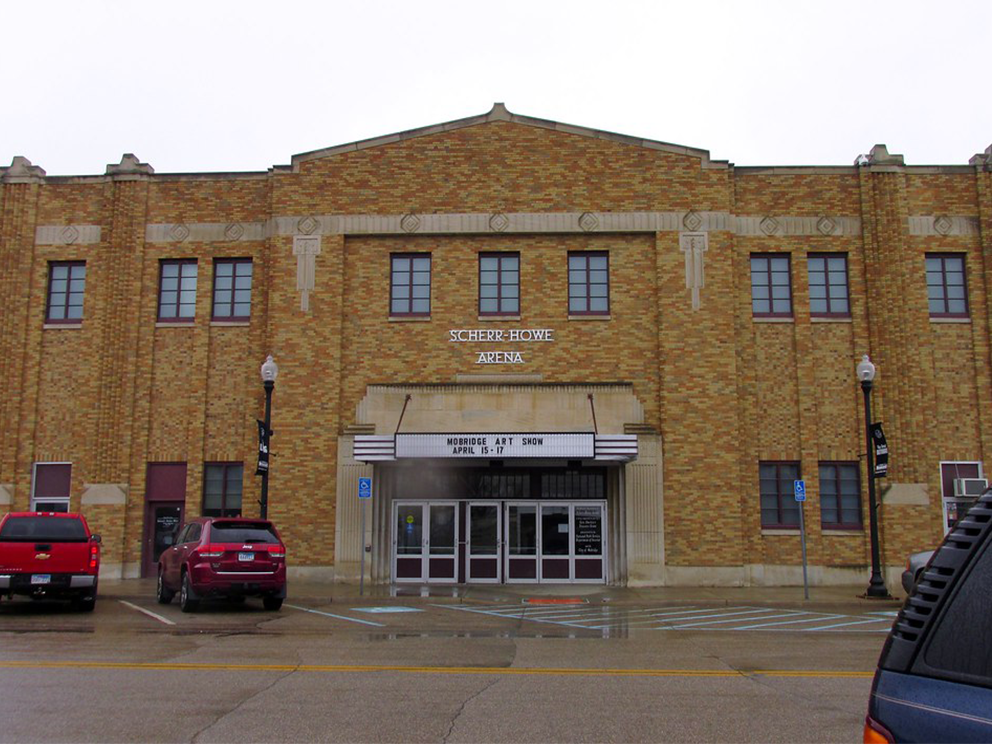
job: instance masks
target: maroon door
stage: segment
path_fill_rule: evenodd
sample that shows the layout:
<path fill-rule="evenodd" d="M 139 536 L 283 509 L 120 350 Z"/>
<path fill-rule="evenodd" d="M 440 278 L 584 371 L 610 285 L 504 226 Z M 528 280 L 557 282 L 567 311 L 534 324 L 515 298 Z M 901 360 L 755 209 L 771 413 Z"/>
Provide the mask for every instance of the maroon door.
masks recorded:
<path fill-rule="evenodd" d="M 147 468 L 146 480 L 143 555 L 141 573 L 143 577 L 156 576 L 158 559 L 163 551 L 175 544 L 177 533 L 184 520 L 184 512 L 186 492 L 187 463 L 150 463 Z"/>

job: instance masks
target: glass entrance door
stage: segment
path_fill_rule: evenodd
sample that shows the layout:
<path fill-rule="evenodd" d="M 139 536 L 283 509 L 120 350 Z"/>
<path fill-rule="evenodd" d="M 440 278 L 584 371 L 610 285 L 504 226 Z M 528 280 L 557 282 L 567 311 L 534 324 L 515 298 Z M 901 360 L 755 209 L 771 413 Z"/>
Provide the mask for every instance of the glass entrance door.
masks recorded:
<path fill-rule="evenodd" d="M 502 546 L 501 523 L 501 502 L 468 503 L 468 529 L 466 582 L 497 583 L 501 581 L 501 550 Z"/>
<path fill-rule="evenodd" d="M 539 581 L 544 582 L 578 582 L 601 583 L 605 581 L 605 506 L 600 503 L 574 503 L 568 504 L 540 505 L 541 541 L 539 546 L 540 564 Z"/>
<path fill-rule="evenodd" d="M 394 557 L 393 576 L 397 582 L 453 582 L 457 580 L 457 539 L 456 502 L 397 502 L 394 507 Z"/>
<path fill-rule="evenodd" d="M 536 583 L 538 579 L 538 559 L 537 504 L 523 504 L 508 502 L 506 506 L 506 536 L 505 540 L 506 550 L 506 581 L 516 583 Z"/>

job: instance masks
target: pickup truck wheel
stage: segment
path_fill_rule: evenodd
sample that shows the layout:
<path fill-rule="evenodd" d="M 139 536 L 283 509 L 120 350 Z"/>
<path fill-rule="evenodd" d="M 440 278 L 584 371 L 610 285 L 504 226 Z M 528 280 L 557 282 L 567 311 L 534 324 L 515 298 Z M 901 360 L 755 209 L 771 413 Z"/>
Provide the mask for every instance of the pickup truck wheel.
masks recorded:
<path fill-rule="evenodd" d="M 173 598 L 174 598 L 175 592 L 164 585 L 163 572 L 159 569 L 157 581 L 156 599 L 159 604 L 170 604 Z"/>
<path fill-rule="evenodd" d="M 274 611 L 279 611 L 283 603 L 283 598 L 279 597 L 263 597 L 263 606 L 265 610 Z"/>
<path fill-rule="evenodd" d="M 187 613 L 195 611 L 198 607 L 199 601 L 192 598 L 192 591 L 190 585 L 190 581 L 187 573 L 183 573 L 180 591 L 180 607 L 182 612 Z"/>

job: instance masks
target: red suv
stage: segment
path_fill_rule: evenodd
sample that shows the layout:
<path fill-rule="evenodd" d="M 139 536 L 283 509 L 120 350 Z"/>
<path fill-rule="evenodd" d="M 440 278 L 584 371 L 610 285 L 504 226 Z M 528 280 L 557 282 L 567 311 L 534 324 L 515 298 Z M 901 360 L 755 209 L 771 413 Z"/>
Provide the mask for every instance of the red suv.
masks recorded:
<path fill-rule="evenodd" d="M 279 610 L 286 595 L 285 547 L 274 525 L 268 520 L 244 518 L 200 517 L 188 522 L 179 533 L 175 545 L 161 553 L 158 566 L 157 601 L 168 605 L 178 591 L 182 612 L 196 611 L 200 598 L 223 597 L 239 602 L 248 596 L 262 597 L 265 610 Z"/>

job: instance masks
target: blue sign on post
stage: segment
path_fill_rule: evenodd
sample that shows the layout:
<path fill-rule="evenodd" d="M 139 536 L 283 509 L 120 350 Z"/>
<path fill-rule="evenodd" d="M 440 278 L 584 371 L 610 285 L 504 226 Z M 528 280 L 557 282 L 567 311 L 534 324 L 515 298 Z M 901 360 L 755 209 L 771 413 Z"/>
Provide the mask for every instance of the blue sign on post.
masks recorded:
<path fill-rule="evenodd" d="M 358 485 L 358 495 L 359 499 L 372 499 L 372 478 L 359 478 Z"/>
<path fill-rule="evenodd" d="M 795 499 L 798 503 L 806 500 L 806 489 L 804 480 L 794 480 L 794 489 Z"/>

